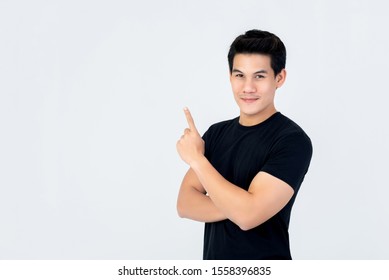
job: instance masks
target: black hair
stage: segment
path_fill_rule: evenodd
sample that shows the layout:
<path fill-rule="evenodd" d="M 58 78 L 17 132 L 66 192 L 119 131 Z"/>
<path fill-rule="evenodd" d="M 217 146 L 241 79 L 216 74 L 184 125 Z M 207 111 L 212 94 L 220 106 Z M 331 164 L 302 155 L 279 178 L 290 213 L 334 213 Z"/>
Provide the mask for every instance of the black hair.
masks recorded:
<path fill-rule="evenodd" d="M 275 76 L 281 72 L 281 70 L 285 68 L 286 60 L 286 49 L 282 41 L 275 35 L 270 32 L 254 29 L 246 32 L 246 33 L 239 36 L 234 40 L 230 47 L 228 55 L 228 60 L 230 72 L 231 73 L 233 69 L 233 61 L 236 54 L 259 54 L 266 55 L 270 56 L 271 62 L 271 66 L 274 72 Z"/>

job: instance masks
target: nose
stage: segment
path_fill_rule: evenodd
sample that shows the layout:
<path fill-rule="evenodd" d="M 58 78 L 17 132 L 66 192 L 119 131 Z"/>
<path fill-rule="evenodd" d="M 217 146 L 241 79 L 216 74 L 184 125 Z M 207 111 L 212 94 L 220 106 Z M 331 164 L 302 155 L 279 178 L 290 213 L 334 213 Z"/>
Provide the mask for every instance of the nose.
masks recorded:
<path fill-rule="evenodd" d="M 249 78 L 245 80 L 243 91 L 245 93 L 252 93 L 256 92 L 256 89 L 255 84 L 252 79 L 249 79 Z"/>

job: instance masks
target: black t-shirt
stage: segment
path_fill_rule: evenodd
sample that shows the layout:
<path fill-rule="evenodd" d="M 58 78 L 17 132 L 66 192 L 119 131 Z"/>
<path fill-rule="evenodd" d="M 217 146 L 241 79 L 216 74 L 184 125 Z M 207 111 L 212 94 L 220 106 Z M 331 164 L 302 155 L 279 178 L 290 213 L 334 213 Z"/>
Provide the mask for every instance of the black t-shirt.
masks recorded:
<path fill-rule="evenodd" d="M 248 231 L 241 230 L 238 226 L 228 219 L 223 221 L 205 224 L 203 259 L 291 259 L 288 230 L 291 210 L 300 186 L 308 169 L 312 154 L 312 145 L 310 139 L 298 125 L 278 111 L 260 124 L 252 126 L 242 126 L 237 118 L 212 125 L 204 135 L 205 147 L 205 155 L 210 162 L 223 177 L 235 185 L 247 190 L 251 182 L 258 172 L 263 171 L 276 177 L 289 184 L 294 190 L 294 195 L 285 207 L 274 216 L 262 224 Z"/>

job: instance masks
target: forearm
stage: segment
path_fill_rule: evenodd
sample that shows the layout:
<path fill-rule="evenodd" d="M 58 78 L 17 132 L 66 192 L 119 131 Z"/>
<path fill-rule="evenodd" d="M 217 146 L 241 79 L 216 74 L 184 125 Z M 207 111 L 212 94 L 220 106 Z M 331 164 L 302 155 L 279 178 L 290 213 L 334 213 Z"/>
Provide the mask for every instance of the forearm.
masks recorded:
<path fill-rule="evenodd" d="M 210 197 L 192 187 L 186 186 L 188 187 L 181 188 L 178 198 L 177 205 L 177 210 L 180 217 L 202 222 L 215 222 L 220 221 L 226 219 L 225 215 L 217 208 L 210 198 Z"/>
<path fill-rule="evenodd" d="M 211 164 L 204 156 L 192 163 L 192 168 L 214 204 L 226 217 L 244 229 L 247 220 L 250 218 L 251 213 L 255 213 L 254 208 L 255 207 L 252 194 L 245 190 L 231 183 L 222 176 Z"/>
<path fill-rule="evenodd" d="M 242 229 L 247 230 L 257 226 L 268 220 L 280 211 L 288 202 L 292 198 L 294 191 L 292 187 L 286 182 L 272 175 L 265 172 L 258 172 L 252 180 L 247 191 L 233 184 L 224 178 L 212 165 L 204 155 L 205 151 L 205 145 L 195 126 L 189 111 L 186 108 L 185 112 L 188 122 L 189 128 L 185 129 L 184 134 L 177 143 L 177 150 L 183 160 L 191 167 L 190 171 L 193 182 L 187 185 L 196 187 L 198 193 L 186 196 L 185 203 L 180 207 L 184 207 L 183 215 L 196 220 L 204 221 L 211 218 L 224 219 L 224 217 L 232 221 Z M 205 196 L 204 193 L 208 193 L 209 197 Z M 195 200 L 189 200 L 193 196 Z"/>

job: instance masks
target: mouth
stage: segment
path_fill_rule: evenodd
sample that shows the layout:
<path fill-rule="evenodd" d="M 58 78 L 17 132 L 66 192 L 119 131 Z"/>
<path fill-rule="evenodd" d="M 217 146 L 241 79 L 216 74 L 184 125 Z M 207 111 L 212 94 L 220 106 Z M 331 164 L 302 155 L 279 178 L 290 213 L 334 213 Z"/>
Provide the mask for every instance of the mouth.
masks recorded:
<path fill-rule="evenodd" d="M 252 103 L 260 99 L 260 97 L 240 97 L 243 102 L 248 103 Z"/>

